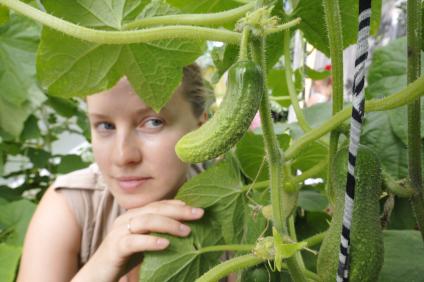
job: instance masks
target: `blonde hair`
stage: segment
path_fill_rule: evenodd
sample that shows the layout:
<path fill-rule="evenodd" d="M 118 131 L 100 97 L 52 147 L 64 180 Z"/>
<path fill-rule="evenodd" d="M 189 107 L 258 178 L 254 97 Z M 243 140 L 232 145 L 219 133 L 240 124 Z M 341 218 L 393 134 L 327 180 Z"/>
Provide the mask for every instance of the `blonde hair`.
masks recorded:
<path fill-rule="evenodd" d="M 179 89 L 187 100 L 192 106 L 193 113 L 197 118 L 204 113 L 207 109 L 214 95 L 206 88 L 202 75 L 200 67 L 195 63 L 188 65 L 183 68 L 183 75 L 182 82 Z"/>

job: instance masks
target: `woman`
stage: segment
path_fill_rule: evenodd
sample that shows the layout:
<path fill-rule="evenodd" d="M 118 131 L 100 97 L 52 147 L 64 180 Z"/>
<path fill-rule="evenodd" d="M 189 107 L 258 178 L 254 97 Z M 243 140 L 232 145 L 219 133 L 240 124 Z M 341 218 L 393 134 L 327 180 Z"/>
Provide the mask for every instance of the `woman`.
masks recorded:
<path fill-rule="evenodd" d="M 172 199 L 181 185 L 189 178 L 199 172 L 195 165 L 190 166 L 180 161 L 175 153 L 175 144 L 184 134 L 201 126 L 207 119 L 206 98 L 199 69 L 195 64 L 184 68 L 183 80 L 168 103 L 160 112 L 156 113 L 137 96 L 127 79 L 123 77 L 113 88 L 87 97 L 88 114 L 91 128 L 92 144 L 95 163 L 88 168 L 59 177 L 47 191 L 34 214 L 27 232 L 18 277 L 19 282 L 30 281 L 94 281 L 98 282 L 117 281 L 138 281 L 140 264 L 143 251 L 156 251 L 165 249 L 169 244 L 168 240 L 148 234 L 152 232 L 167 233 L 176 236 L 184 237 L 189 235 L 191 229 L 182 222 L 200 219 L 204 210 L 191 207 L 180 201 Z"/>

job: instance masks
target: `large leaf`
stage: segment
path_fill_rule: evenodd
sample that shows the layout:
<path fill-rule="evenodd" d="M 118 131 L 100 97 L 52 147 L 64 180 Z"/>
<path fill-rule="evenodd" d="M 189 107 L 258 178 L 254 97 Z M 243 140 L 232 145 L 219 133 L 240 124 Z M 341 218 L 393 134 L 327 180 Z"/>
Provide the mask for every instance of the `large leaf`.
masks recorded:
<path fill-rule="evenodd" d="M 23 244 L 23 242 L 29 222 L 36 207 L 36 205 L 31 202 L 27 200 L 21 200 L 13 202 L 0 206 L 0 224 L 11 230 L 11 234 L 7 238 L 5 241 L 6 243 L 19 246 Z"/>
<path fill-rule="evenodd" d="M 264 149 L 263 136 L 249 132 L 248 131 L 237 145 L 236 150 L 236 155 L 240 162 L 242 171 L 247 176 L 252 180 L 254 180 L 264 159 L 265 153 Z M 277 135 L 280 146 L 283 150 L 287 150 L 290 140 L 290 136 L 286 134 Z M 268 179 L 269 171 L 268 165 L 266 160 L 258 177 L 257 181 L 260 181 Z"/>
<path fill-rule="evenodd" d="M 367 81 L 368 81 L 368 86 L 366 89 L 366 93 L 367 99 L 385 97 L 395 93 L 406 87 L 407 81 L 406 75 L 407 69 L 407 45 L 406 38 L 404 37 L 393 41 L 386 46 L 376 49 L 373 54 L 372 63 L 369 69 Z M 422 72 L 424 72 L 424 52 L 421 58 L 421 62 Z"/>
<path fill-rule="evenodd" d="M 212 1 L 206 0 L 166 0 L 169 4 L 175 7 L 184 12 L 189 13 L 210 13 L 222 11 L 230 9 L 235 8 L 242 5 L 236 1 L 230 0 L 216 0 Z"/>
<path fill-rule="evenodd" d="M 315 47 L 329 57 L 329 47 L 327 30 L 325 22 L 325 16 L 322 0 L 300 0 L 292 15 L 292 18 L 301 17 L 302 20 L 299 27 L 303 32 L 306 39 Z M 352 44 L 356 43 L 357 38 L 358 20 L 358 2 L 353 0 L 339 0 L 340 11 L 341 15 L 343 38 L 343 47 L 345 48 Z M 373 1 L 373 8 L 371 20 L 372 32 L 377 33 L 380 19 L 381 7 L 381 0 Z"/>
<path fill-rule="evenodd" d="M 35 79 L 35 52 L 37 47 L 40 28 L 31 21 L 23 17 L 12 14 L 10 21 L 6 24 L 0 27 L 0 90 L 0 128 L 13 137 L 18 137 L 22 130 L 25 121 L 34 108 L 38 107 L 45 98 L 43 94 L 40 90 Z"/>
<path fill-rule="evenodd" d="M 201 174 L 193 178 L 181 187 L 176 197 L 186 202 L 187 204 L 205 208 L 212 214 L 221 225 L 222 233 L 226 243 L 231 243 L 240 242 L 245 235 L 247 228 L 245 218 L 248 200 L 242 188 L 239 173 L 229 161 L 223 161 L 205 171 Z"/>
<path fill-rule="evenodd" d="M 376 49 L 374 53 L 372 63 L 369 70 L 368 77 L 368 86 L 366 89 L 366 94 L 368 99 L 385 97 L 395 93 L 406 87 L 407 57 L 407 47 L 406 38 L 400 38 L 383 47 Z M 404 144 L 406 147 L 407 143 L 407 118 L 406 107 L 402 107 L 394 110 L 388 111 L 390 124 L 393 132 Z M 424 136 L 424 115 L 422 118 L 421 128 L 422 136 Z M 424 74 L 424 53 L 423 53 L 421 65 L 422 67 L 422 71 Z M 424 104 L 422 104 L 422 108 L 424 108 Z"/>
<path fill-rule="evenodd" d="M 322 212 L 328 205 L 328 201 L 326 197 L 321 193 L 317 191 L 311 190 L 302 189 L 299 193 L 298 205 L 302 208 L 307 211 L 318 212 Z"/>
<path fill-rule="evenodd" d="M 35 54 L 38 44 L 40 29 L 38 25 L 24 17 L 13 15 L 8 23 L 0 27 L 0 80 L 1 98 L 15 105 L 22 105 L 31 95 L 40 95 L 40 90 L 37 86 L 35 79 Z"/>
<path fill-rule="evenodd" d="M 407 152 L 405 144 L 393 133 L 390 122 L 390 112 L 395 110 L 390 110 L 392 111 L 367 113 L 365 117 L 365 121 L 362 133 L 361 142 L 362 144 L 367 145 L 376 152 L 380 159 L 383 168 L 395 178 L 399 179 L 407 175 Z"/>
<path fill-rule="evenodd" d="M 107 27 L 116 29 L 120 29 L 124 18 L 134 19 L 137 12 L 147 4 L 147 0 L 138 1 L 134 0 L 75 0 L 71 1 L 67 0 L 43 0 L 42 2 L 44 6 L 49 12 L 66 20 L 76 23 L 91 27 Z"/>
<path fill-rule="evenodd" d="M 201 254 L 197 251 L 204 247 L 217 245 L 222 243 L 222 239 L 219 226 L 208 214 L 205 214 L 202 219 L 194 222 L 187 223 L 191 228 L 192 232 L 188 238 L 179 238 L 164 234 L 160 234 L 159 236 L 166 238 L 170 241 L 170 245 L 165 251 L 159 252 L 145 252 L 145 256 L 142 264 L 140 276 L 140 281 L 173 281 L 177 282 L 184 281 L 193 281 L 220 261 L 218 259 L 221 254 L 220 252 L 212 252 Z"/>
<path fill-rule="evenodd" d="M 63 97 L 84 96 L 110 88 L 124 75 L 128 77 L 130 82 L 136 91 L 144 101 L 155 110 L 159 111 L 169 99 L 171 95 L 181 81 L 182 73 L 182 67 L 193 62 L 197 57 L 203 53 L 205 45 L 203 41 L 193 40 L 163 40 L 146 43 L 123 45 L 103 45 L 85 42 L 45 28 L 43 32 L 37 58 L 37 73 L 42 85 L 48 89 L 49 94 Z M 60 5 L 51 4 L 49 12 L 54 13 L 58 16 L 64 16 L 65 11 L 79 15 L 72 6 L 64 11 Z M 97 3 L 102 1 L 98 0 L 90 8 L 90 14 L 104 13 Z M 94 23 L 84 18 L 78 18 L 81 25 L 89 25 Z M 82 9 L 80 4 L 78 9 Z"/>
<path fill-rule="evenodd" d="M 0 92 L 0 128 L 13 137 L 18 137 L 21 133 L 24 127 L 24 124 L 29 115 L 33 112 L 35 108 L 42 104 L 46 97 L 42 94 L 36 94 L 31 97 L 20 105 L 16 105 L 4 99 Z"/>
<path fill-rule="evenodd" d="M 312 142 L 302 150 L 302 153 L 297 156 L 292 165 L 292 169 L 298 170 L 305 171 L 311 168 L 327 158 L 328 154 L 328 148 L 322 144 L 317 142 Z M 323 171 L 325 171 L 324 168 Z"/>
<path fill-rule="evenodd" d="M 9 14 L 9 10 L 8 8 L 4 6 L 0 6 L 0 25 L 2 25 L 6 23 L 9 19 L 10 18 Z"/>
<path fill-rule="evenodd" d="M 379 281 L 383 282 L 406 281 L 422 281 L 424 274 L 424 246 L 419 232 L 411 230 L 386 230 L 384 233 L 384 262 L 382 270 L 380 274 Z"/>
<path fill-rule="evenodd" d="M 0 247 L 0 276 L 2 282 L 11 282 L 15 281 L 15 275 L 21 253 L 21 247 L 10 245 L 1 242 Z"/>

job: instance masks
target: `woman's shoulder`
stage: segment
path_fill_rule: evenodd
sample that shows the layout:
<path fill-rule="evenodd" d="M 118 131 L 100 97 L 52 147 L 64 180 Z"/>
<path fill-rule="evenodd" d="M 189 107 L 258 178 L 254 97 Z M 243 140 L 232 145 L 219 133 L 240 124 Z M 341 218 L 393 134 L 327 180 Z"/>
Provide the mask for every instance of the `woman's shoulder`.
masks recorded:
<path fill-rule="evenodd" d="M 56 178 L 52 185 L 52 189 L 68 189 L 91 190 L 104 190 L 105 186 L 100 174 L 97 164 L 94 163 L 89 166 L 83 169 L 77 170 L 60 176 Z"/>

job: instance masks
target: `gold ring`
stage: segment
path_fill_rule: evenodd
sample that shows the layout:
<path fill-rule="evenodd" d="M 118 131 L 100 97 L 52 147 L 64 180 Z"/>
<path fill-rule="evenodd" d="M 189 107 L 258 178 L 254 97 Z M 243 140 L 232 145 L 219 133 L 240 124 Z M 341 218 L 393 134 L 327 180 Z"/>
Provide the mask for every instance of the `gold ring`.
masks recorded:
<path fill-rule="evenodd" d="M 131 222 L 132 218 L 129 218 L 127 225 L 127 230 L 128 230 L 130 234 L 134 234 L 133 233 L 131 229 Z"/>

